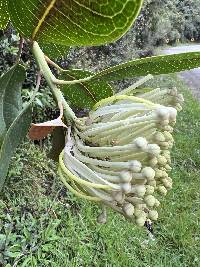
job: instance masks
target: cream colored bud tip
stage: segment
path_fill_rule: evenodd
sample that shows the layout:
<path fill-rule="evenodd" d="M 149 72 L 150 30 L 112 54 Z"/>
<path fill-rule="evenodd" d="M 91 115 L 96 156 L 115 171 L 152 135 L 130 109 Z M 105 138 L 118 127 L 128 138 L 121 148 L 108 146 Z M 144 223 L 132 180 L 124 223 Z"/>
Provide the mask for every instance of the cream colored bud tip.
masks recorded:
<path fill-rule="evenodd" d="M 113 200 L 117 201 L 119 203 L 123 203 L 124 202 L 124 198 L 125 198 L 124 194 L 121 190 L 120 192 L 116 192 L 112 193 Z"/>
<path fill-rule="evenodd" d="M 158 219 L 158 212 L 155 210 L 150 210 L 148 214 L 149 219 L 155 221 Z"/>
<path fill-rule="evenodd" d="M 137 225 L 142 227 L 142 225 L 143 227 L 146 221 L 146 217 L 140 217 L 136 219 L 136 223 Z"/>
<path fill-rule="evenodd" d="M 150 167 L 146 167 L 142 169 L 142 172 L 141 172 L 144 177 L 148 179 L 146 180 L 153 180 L 155 176 L 155 171 Z"/>
<path fill-rule="evenodd" d="M 122 209 L 127 216 L 133 216 L 134 212 L 134 206 L 130 203 L 125 203 L 122 208 Z"/>
<path fill-rule="evenodd" d="M 120 176 L 121 182 L 126 183 L 130 183 L 130 182 L 132 179 L 132 174 L 128 171 L 122 171 L 120 174 Z"/>
<path fill-rule="evenodd" d="M 148 144 L 147 149 L 147 153 L 148 153 L 154 156 L 158 156 L 159 155 L 161 151 L 160 147 L 156 144 Z"/>
<path fill-rule="evenodd" d="M 160 206 L 160 202 L 156 199 L 155 203 L 155 207 L 159 207 Z"/>
<path fill-rule="evenodd" d="M 132 188 L 132 192 L 133 190 L 138 196 L 139 197 L 143 197 L 145 195 L 146 191 L 146 189 L 144 185 L 137 185 L 139 186 L 135 186 Z"/>
<path fill-rule="evenodd" d="M 147 206 L 152 207 L 154 206 L 156 201 L 155 197 L 151 195 L 147 195 L 144 199 L 144 200 L 147 205 Z"/>
<path fill-rule="evenodd" d="M 169 119 L 173 121 L 177 120 L 176 119 L 177 114 L 177 110 L 176 109 L 172 107 L 168 107 L 169 115 Z"/>
<path fill-rule="evenodd" d="M 158 163 L 158 161 L 156 157 L 154 157 L 149 160 L 149 164 L 151 167 L 155 167 Z"/>
<path fill-rule="evenodd" d="M 131 184 L 129 183 L 125 183 L 121 184 L 121 190 L 126 194 L 130 193 L 131 191 Z"/>
<path fill-rule="evenodd" d="M 159 119 L 166 120 L 170 119 L 169 118 L 169 112 L 168 108 L 164 107 L 160 107 L 162 108 L 158 108 L 156 111 L 156 115 L 157 115 Z"/>
<path fill-rule="evenodd" d="M 150 185 L 146 185 L 146 195 L 152 195 L 154 192 L 154 187 Z"/>
<path fill-rule="evenodd" d="M 130 167 L 129 167 L 132 172 L 136 172 L 136 173 L 141 171 L 142 165 L 139 161 L 135 160 L 129 162 Z"/>
<path fill-rule="evenodd" d="M 134 143 L 136 146 L 137 147 L 140 149 L 145 150 L 147 147 L 148 143 L 146 139 L 142 137 L 139 137 L 135 139 L 134 142 Z"/>
<path fill-rule="evenodd" d="M 167 189 L 163 186 L 158 186 L 158 190 L 162 195 L 166 195 L 167 193 Z"/>
<path fill-rule="evenodd" d="M 165 137 L 163 133 L 159 132 L 156 132 L 154 135 L 154 140 L 158 142 L 164 142 L 165 141 Z"/>

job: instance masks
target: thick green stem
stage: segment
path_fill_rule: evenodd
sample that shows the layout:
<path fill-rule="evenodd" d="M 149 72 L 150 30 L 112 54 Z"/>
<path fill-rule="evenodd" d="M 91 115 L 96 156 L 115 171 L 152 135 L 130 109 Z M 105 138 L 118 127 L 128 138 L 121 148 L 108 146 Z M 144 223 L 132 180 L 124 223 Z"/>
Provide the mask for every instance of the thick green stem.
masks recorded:
<path fill-rule="evenodd" d="M 69 106 L 64 98 L 62 93 L 59 88 L 55 85 L 53 81 L 56 79 L 52 72 L 51 71 L 46 61 L 44 53 L 42 51 L 39 46 L 37 42 L 34 42 L 32 48 L 33 54 L 35 58 L 39 68 L 47 82 L 52 92 L 52 93 L 58 104 L 58 105 L 62 104 L 64 109 L 64 115 L 67 120 L 71 122 L 75 121 L 77 118 L 75 114 Z"/>

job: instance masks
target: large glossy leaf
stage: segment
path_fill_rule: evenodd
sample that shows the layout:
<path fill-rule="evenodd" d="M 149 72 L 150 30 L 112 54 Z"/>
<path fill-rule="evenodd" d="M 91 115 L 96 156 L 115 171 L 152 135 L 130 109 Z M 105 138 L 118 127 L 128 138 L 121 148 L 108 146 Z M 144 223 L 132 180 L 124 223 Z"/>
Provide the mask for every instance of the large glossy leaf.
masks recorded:
<path fill-rule="evenodd" d="M 56 44 L 52 43 L 40 43 L 40 47 L 45 55 L 49 57 L 49 58 L 54 60 L 58 59 L 62 59 L 61 58 L 66 56 L 68 54 L 70 47 L 63 45 Z"/>
<path fill-rule="evenodd" d="M 1 190 L 4 184 L 8 170 L 11 158 L 12 157 L 14 152 L 17 147 L 21 142 L 26 135 L 30 125 L 31 121 L 31 107 L 29 103 L 26 108 L 23 110 L 21 112 L 16 118 L 11 125 L 6 134 L 3 141 L 2 145 L 0 149 L 0 190 Z"/>
<path fill-rule="evenodd" d="M 95 103 L 102 99 L 113 95 L 113 92 L 111 86 L 107 83 L 103 81 L 89 81 L 91 82 L 77 83 L 79 84 L 61 86 L 61 89 L 63 92 L 68 101 L 75 107 L 82 108 L 92 108 Z M 60 78 L 67 80 L 73 80 L 82 79 L 86 77 L 91 76 L 94 74 L 88 71 L 78 70 L 69 70 L 64 72 L 63 73 Z"/>
<path fill-rule="evenodd" d="M 10 126 L 21 110 L 22 109 L 21 90 L 22 83 L 25 79 L 25 70 L 23 66 L 19 65 L 16 65 L 13 67 L 6 73 L 0 78 L 0 145 L 2 141 L 6 131 Z"/>
<path fill-rule="evenodd" d="M 5 29 L 7 25 L 9 20 L 9 16 L 7 6 L 7 0 L 0 0 L 0 30 L 1 30 Z"/>
<path fill-rule="evenodd" d="M 103 44 L 111 42 L 117 39 L 127 31 L 139 13 L 143 0 L 42 0 L 44 1 L 38 0 L 7 0 L 12 23 L 23 36 L 39 41 L 44 41 L 48 43 L 54 43 L 68 45 L 68 46 L 95 45 Z"/>
<path fill-rule="evenodd" d="M 108 81 L 119 80 L 127 78 L 132 78 L 138 76 L 144 76 L 148 74 L 156 75 L 173 73 L 191 69 L 196 68 L 200 66 L 200 52 L 192 52 L 188 53 L 185 53 L 173 55 L 157 56 L 152 57 L 148 58 L 138 59 L 112 67 L 106 69 L 95 74 L 92 80 L 101 80 Z"/>
<path fill-rule="evenodd" d="M 26 135 L 31 122 L 31 105 L 34 99 L 35 95 L 34 95 L 24 109 L 22 109 L 21 86 L 25 78 L 25 71 L 23 67 L 19 65 L 16 65 L 10 70 L 0 78 L 0 92 L 1 96 L 0 109 L 0 129 L 4 129 L 2 133 L 2 141 L 0 145 L 0 189 L 2 188 L 5 181 L 9 166 L 11 158 L 16 148 L 22 140 Z"/>

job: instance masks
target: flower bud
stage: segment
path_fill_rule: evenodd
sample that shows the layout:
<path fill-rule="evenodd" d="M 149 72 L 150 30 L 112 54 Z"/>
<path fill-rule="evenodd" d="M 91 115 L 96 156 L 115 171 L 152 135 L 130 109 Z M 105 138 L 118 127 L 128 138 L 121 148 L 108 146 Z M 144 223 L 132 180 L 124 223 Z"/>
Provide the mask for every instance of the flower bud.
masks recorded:
<path fill-rule="evenodd" d="M 165 107 L 160 107 L 162 108 L 158 108 L 156 111 L 156 114 L 161 121 L 166 120 L 170 119 L 169 118 L 169 112 L 167 108 Z"/>
<path fill-rule="evenodd" d="M 134 206 L 130 203 L 125 203 L 122 208 L 122 209 L 127 216 L 132 216 L 134 213 Z"/>
<path fill-rule="evenodd" d="M 163 175 L 163 171 L 159 169 L 156 169 L 155 172 L 155 177 L 157 178 L 161 178 Z"/>
<path fill-rule="evenodd" d="M 149 160 L 149 164 L 152 168 L 156 166 L 158 163 L 158 161 L 156 157 L 154 157 Z"/>
<path fill-rule="evenodd" d="M 146 215 L 146 213 L 142 210 L 138 208 L 135 208 L 134 215 L 137 217 L 145 217 Z"/>
<path fill-rule="evenodd" d="M 140 204 L 135 204 L 135 210 L 138 209 L 138 210 L 142 210 L 142 211 L 147 208 L 146 204 L 144 203 Z"/>
<path fill-rule="evenodd" d="M 178 105 L 177 103 L 175 107 L 176 109 L 176 110 L 180 112 L 182 110 L 182 106 L 178 103 Z"/>
<path fill-rule="evenodd" d="M 170 183 L 174 183 L 173 182 L 172 178 L 168 176 L 167 179 Z"/>
<path fill-rule="evenodd" d="M 165 157 L 160 155 L 157 157 L 159 165 L 163 166 L 167 164 L 167 161 Z"/>
<path fill-rule="evenodd" d="M 161 148 L 161 149 L 168 150 L 169 149 L 171 144 L 170 144 L 169 140 L 168 142 L 160 142 L 159 144 Z"/>
<path fill-rule="evenodd" d="M 131 171 L 136 173 L 141 171 L 142 165 L 139 161 L 135 160 L 134 160 L 130 162 L 130 169 Z"/>
<path fill-rule="evenodd" d="M 173 131 L 173 128 L 169 125 L 168 125 L 164 127 L 164 130 L 170 133 L 174 132 Z"/>
<path fill-rule="evenodd" d="M 169 125 L 169 120 L 162 120 L 162 122 L 161 120 L 159 124 L 163 127 L 165 127 Z"/>
<path fill-rule="evenodd" d="M 167 193 L 167 189 L 163 186 L 158 186 L 158 190 L 162 195 L 166 195 Z"/>
<path fill-rule="evenodd" d="M 142 137 L 139 137 L 134 140 L 134 145 L 135 143 L 136 147 L 142 150 L 145 150 L 147 147 L 148 143 L 146 139 Z"/>
<path fill-rule="evenodd" d="M 155 171 L 150 167 L 146 167 L 144 168 L 143 168 L 141 172 L 144 177 L 148 180 L 153 180 L 155 176 Z"/>
<path fill-rule="evenodd" d="M 126 183 L 130 183 L 132 179 L 132 174 L 128 171 L 122 171 L 120 174 L 120 176 L 121 182 Z"/>
<path fill-rule="evenodd" d="M 155 200 L 156 200 L 154 196 L 152 195 L 147 195 L 144 199 L 144 200 L 147 205 L 147 206 L 152 207 L 155 205 Z"/>
<path fill-rule="evenodd" d="M 156 199 L 155 201 L 155 205 L 154 205 L 156 208 L 160 206 L 160 202 Z"/>
<path fill-rule="evenodd" d="M 172 187 L 172 182 L 170 182 L 167 178 L 163 178 L 165 179 L 162 179 L 162 182 L 165 188 L 171 189 Z"/>
<path fill-rule="evenodd" d="M 134 179 L 131 181 L 132 185 L 145 185 L 147 183 L 147 179 L 142 178 L 140 179 L 135 179 L 134 181 Z"/>
<path fill-rule="evenodd" d="M 150 180 L 149 182 L 148 180 L 148 185 L 153 186 L 155 189 L 157 185 L 157 184 L 155 180 Z"/>
<path fill-rule="evenodd" d="M 169 115 L 169 120 L 171 121 L 175 121 L 176 119 L 177 114 L 177 110 L 176 109 L 172 107 L 168 107 Z"/>
<path fill-rule="evenodd" d="M 158 212 L 155 210 L 150 210 L 148 214 L 148 216 L 150 220 L 155 221 L 158 219 Z"/>
<path fill-rule="evenodd" d="M 136 219 L 136 224 L 141 227 L 144 226 L 144 225 L 146 221 L 146 216 L 144 217 L 140 217 Z"/>
<path fill-rule="evenodd" d="M 156 132 L 154 135 L 154 140 L 157 142 L 164 142 L 165 141 L 165 137 L 163 133 L 159 132 Z"/>
<path fill-rule="evenodd" d="M 146 189 L 144 185 L 135 185 L 137 186 L 132 186 L 131 194 L 132 193 L 136 194 L 138 197 L 143 197 L 145 195 L 146 191 Z"/>
<path fill-rule="evenodd" d="M 160 147 L 156 144 L 148 144 L 147 147 L 147 153 L 148 153 L 154 156 L 158 156 L 160 153 Z"/>
<path fill-rule="evenodd" d="M 113 200 L 114 200 L 121 204 L 124 202 L 125 195 L 124 194 L 122 191 L 117 192 L 119 191 L 115 192 L 112 193 Z"/>
<path fill-rule="evenodd" d="M 129 183 L 125 183 L 121 184 L 121 190 L 126 194 L 130 193 L 131 191 L 131 184 Z"/>
<path fill-rule="evenodd" d="M 164 156 L 169 163 L 171 161 L 171 157 L 169 153 L 165 153 L 166 149 L 162 154 L 162 156 Z"/>
<path fill-rule="evenodd" d="M 165 168 L 169 173 L 172 169 L 171 166 L 168 164 L 167 165 L 166 163 Z M 171 160 L 170 161 L 171 163 Z"/>
<path fill-rule="evenodd" d="M 170 132 L 166 131 L 164 131 L 163 134 L 167 142 L 168 141 L 173 141 L 173 138 Z"/>
<path fill-rule="evenodd" d="M 154 187 L 150 185 L 146 185 L 146 195 L 152 195 L 154 192 Z"/>

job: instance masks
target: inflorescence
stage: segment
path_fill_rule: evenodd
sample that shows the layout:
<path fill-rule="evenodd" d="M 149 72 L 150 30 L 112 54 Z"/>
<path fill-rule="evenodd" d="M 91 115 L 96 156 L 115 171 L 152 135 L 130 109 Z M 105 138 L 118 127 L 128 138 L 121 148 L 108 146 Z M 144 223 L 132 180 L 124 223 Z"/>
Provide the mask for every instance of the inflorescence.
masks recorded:
<path fill-rule="evenodd" d="M 170 89 L 158 89 L 134 96 L 123 95 L 123 91 L 119 94 L 101 101 L 97 103 L 87 117 L 77 120 L 73 125 L 68 128 L 67 138 L 65 147 L 60 156 L 59 165 L 59 174 L 61 179 L 68 189 L 78 196 L 88 200 L 95 201 L 103 205 L 111 208 L 139 226 L 143 226 L 148 218 L 153 221 L 158 219 L 159 194 L 166 195 L 167 191 L 172 188 L 172 180 L 168 174 L 171 170 L 170 163 L 171 165 L 170 151 L 174 142 L 172 135 L 174 126 L 176 122 L 177 111 L 182 110 L 183 96 L 178 93 L 176 88 Z M 106 223 L 106 213 L 104 208 L 102 214 L 98 217 L 98 221 L 102 223 Z"/>

